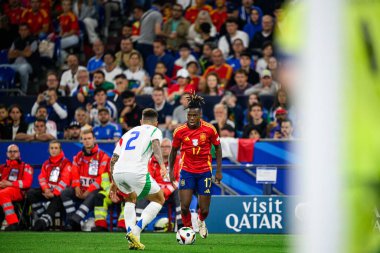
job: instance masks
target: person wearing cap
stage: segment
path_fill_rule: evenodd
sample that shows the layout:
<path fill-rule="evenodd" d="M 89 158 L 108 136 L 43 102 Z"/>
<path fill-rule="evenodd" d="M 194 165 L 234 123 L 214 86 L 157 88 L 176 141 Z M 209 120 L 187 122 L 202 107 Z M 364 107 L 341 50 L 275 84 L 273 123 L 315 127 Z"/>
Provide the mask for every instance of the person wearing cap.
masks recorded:
<path fill-rule="evenodd" d="M 174 63 L 174 67 L 173 71 L 172 76 L 176 76 L 178 70 L 183 69 L 181 68 L 186 68 L 188 63 L 194 61 L 196 61 L 196 59 L 191 53 L 191 49 L 189 44 L 188 43 L 184 43 L 179 46 L 179 56 L 180 56 Z"/>
<path fill-rule="evenodd" d="M 172 8 L 172 14 L 173 12 L 172 18 L 169 19 L 163 26 L 163 34 L 166 38 L 167 43 L 167 47 L 169 50 L 178 51 L 180 45 L 186 42 L 186 37 L 187 37 L 190 24 L 183 16 L 183 9 L 181 5 L 179 4 L 174 4 Z"/>
<path fill-rule="evenodd" d="M 236 84 L 236 85 L 232 87 L 231 86 L 229 90 L 233 92 L 235 95 L 240 96 L 244 95 L 244 92 L 248 89 L 252 87 L 252 84 L 248 83 L 248 75 L 246 72 L 246 71 L 239 69 L 235 74 L 234 76 Z"/>
<path fill-rule="evenodd" d="M 168 93 L 167 100 L 170 103 L 180 98 L 181 95 L 185 93 L 191 93 L 195 91 L 196 89 L 190 83 L 191 79 L 189 73 L 186 69 L 182 69 L 177 72 L 177 84 L 172 85 L 172 87 L 168 89 Z"/>
<path fill-rule="evenodd" d="M 256 84 L 252 87 L 246 90 L 245 90 L 244 94 L 246 95 L 250 95 L 251 93 L 255 93 L 259 95 L 259 96 L 264 95 L 269 95 L 274 97 L 276 95 L 279 84 L 272 80 L 272 76 L 270 71 L 268 70 L 263 70 L 261 74 L 260 83 Z"/>
<path fill-rule="evenodd" d="M 135 99 L 135 95 L 132 91 L 128 90 L 127 90 L 121 94 L 122 102 L 124 106 L 125 107 L 121 110 L 120 115 L 119 121 L 122 127 L 123 131 L 124 132 L 125 132 L 136 126 L 140 126 L 140 120 L 142 116 L 143 106 L 137 104 Z"/>
<path fill-rule="evenodd" d="M 79 122 L 76 121 L 72 121 L 69 126 L 68 129 L 68 139 L 71 140 L 79 141 L 80 139 L 81 130 L 81 126 Z"/>
<path fill-rule="evenodd" d="M 249 44 L 249 39 L 248 34 L 240 30 L 238 30 L 238 23 L 237 19 L 233 18 L 228 18 L 226 21 L 226 26 L 227 34 L 223 36 L 220 37 L 218 45 L 218 48 L 222 50 L 225 59 L 234 54 L 234 50 L 232 46 L 233 42 L 237 39 L 241 39 L 245 48 L 248 48 Z"/>
<path fill-rule="evenodd" d="M 277 137 L 281 135 L 281 122 L 288 118 L 288 112 L 286 109 L 279 107 L 275 112 L 275 120 L 269 123 L 267 129 L 267 137 L 270 138 L 274 138 L 274 136 L 278 136 Z"/>
<path fill-rule="evenodd" d="M 107 108 L 100 108 L 98 112 L 98 117 L 100 124 L 100 125 L 94 127 L 93 130 L 96 139 L 101 140 L 111 140 L 118 141 L 120 138 L 122 134 L 121 128 L 118 124 L 110 122 L 110 114 Z"/>
<path fill-rule="evenodd" d="M 166 48 L 166 41 L 163 39 L 155 39 L 153 43 L 153 54 L 149 55 L 146 61 L 146 69 L 151 77 L 152 76 L 153 76 L 156 64 L 160 61 L 164 62 L 167 68 L 167 72 L 166 74 L 171 77 L 172 73 L 173 73 L 174 63 L 174 59 L 172 55 L 165 52 Z"/>

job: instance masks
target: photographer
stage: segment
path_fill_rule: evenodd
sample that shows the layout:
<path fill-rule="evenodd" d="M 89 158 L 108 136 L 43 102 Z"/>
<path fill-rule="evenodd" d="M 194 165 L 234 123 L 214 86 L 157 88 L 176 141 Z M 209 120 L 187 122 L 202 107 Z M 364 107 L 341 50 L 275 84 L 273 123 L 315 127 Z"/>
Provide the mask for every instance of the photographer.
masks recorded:
<path fill-rule="evenodd" d="M 58 102 L 57 90 L 53 89 L 48 89 L 48 90 L 38 95 L 37 99 L 33 106 L 31 110 L 31 115 L 35 117 L 37 110 L 40 105 L 42 105 L 46 106 L 48 117 L 47 115 L 48 120 L 52 120 L 52 121 L 56 122 L 58 131 L 62 132 L 64 127 L 66 124 L 66 120 L 68 115 L 67 108 L 66 106 Z"/>

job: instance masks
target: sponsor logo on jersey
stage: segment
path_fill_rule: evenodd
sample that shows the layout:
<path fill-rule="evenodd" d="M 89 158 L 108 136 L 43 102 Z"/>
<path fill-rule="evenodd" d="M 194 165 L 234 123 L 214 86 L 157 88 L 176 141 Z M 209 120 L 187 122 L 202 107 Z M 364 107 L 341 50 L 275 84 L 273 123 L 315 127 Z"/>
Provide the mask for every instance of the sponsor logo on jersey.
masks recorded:
<path fill-rule="evenodd" d="M 192 139 L 193 146 L 198 146 L 198 139 Z"/>

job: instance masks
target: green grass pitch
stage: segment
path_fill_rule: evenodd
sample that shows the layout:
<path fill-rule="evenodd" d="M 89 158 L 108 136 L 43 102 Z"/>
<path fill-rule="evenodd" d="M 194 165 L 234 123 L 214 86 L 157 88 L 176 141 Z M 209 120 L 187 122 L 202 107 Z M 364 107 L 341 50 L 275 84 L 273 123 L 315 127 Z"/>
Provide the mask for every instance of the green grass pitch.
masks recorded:
<path fill-rule="evenodd" d="M 108 253 L 115 252 L 128 252 L 128 244 L 123 233 L 90 233 L 82 232 L 78 233 L 56 232 L 46 232 L 42 233 L 30 232 L 0 232 L 0 252 L 5 253 L 10 253 L 14 252 L 21 253 L 37 253 L 76 252 L 81 253 L 104 252 Z M 246 253 L 250 252 L 261 253 L 281 253 L 290 252 L 290 247 L 292 236 L 288 235 L 260 235 L 238 234 L 210 234 L 207 239 L 201 239 L 197 233 L 197 239 L 194 245 L 180 245 L 176 243 L 175 233 L 143 233 L 140 240 L 146 245 L 145 252 L 161 252 L 168 253 L 173 252 L 177 253 L 188 252 L 204 253 L 208 252 L 227 253 Z"/>

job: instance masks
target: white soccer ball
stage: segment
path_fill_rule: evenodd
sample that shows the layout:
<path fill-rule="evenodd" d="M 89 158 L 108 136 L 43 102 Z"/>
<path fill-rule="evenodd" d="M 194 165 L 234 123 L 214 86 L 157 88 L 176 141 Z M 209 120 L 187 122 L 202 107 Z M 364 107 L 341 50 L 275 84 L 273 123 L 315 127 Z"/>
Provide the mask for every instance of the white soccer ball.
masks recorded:
<path fill-rule="evenodd" d="M 194 243 L 196 239 L 196 235 L 192 228 L 188 227 L 183 227 L 177 231 L 176 236 L 177 242 L 182 245 L 190 245 Z"/>

